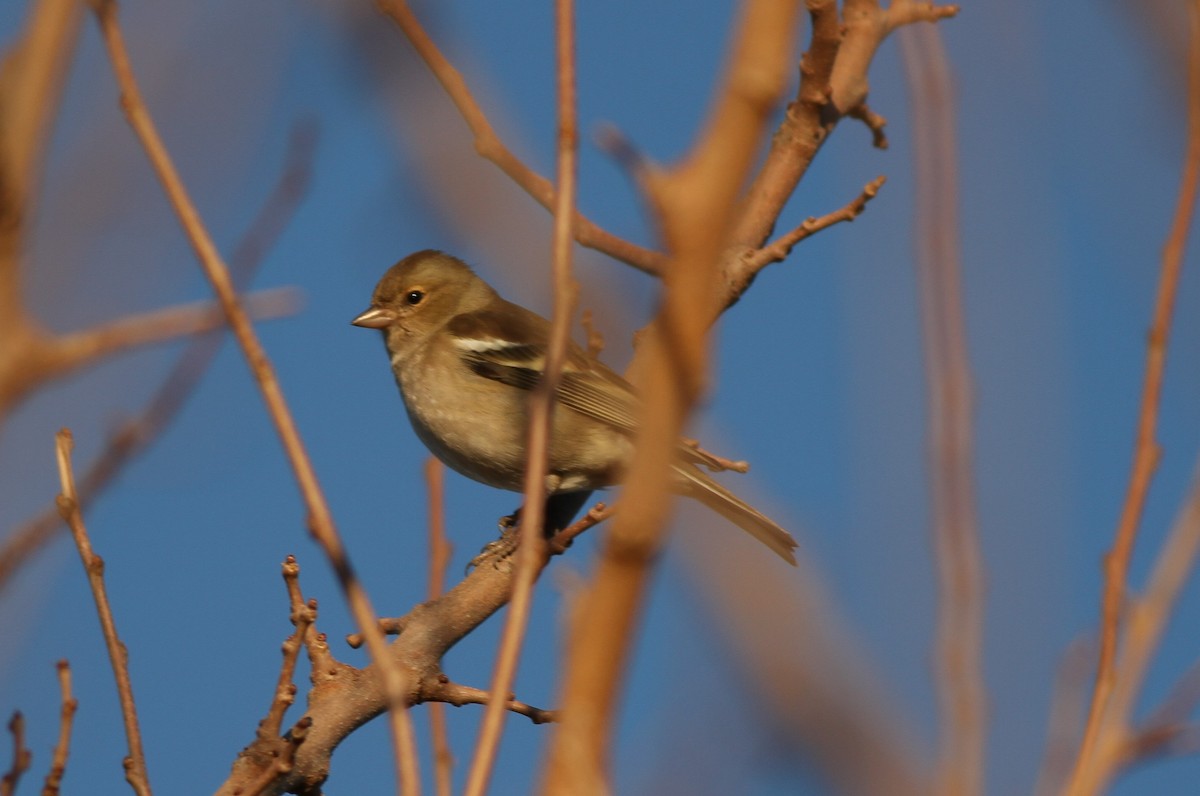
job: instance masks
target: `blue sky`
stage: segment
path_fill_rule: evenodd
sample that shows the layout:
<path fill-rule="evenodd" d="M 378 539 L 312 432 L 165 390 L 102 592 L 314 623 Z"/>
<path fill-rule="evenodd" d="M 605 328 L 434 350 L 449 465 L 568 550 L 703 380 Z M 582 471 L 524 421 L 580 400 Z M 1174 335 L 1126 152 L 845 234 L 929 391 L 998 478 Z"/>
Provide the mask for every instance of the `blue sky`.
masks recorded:
<path fill-rule="evenodd" d="M 988 581 L 986 670 L 991 712 L 988 782 L 994 793 L 1028 792 L 1036 776 L 1055 668 L 1067 644 L 1096 625 L 1101 554 L 1110 544 L 1126 481 L 1159 255 L 1178 186 L 1184 136 L 1180 68 L 1131 4 L 1064 2 L 972 5 L 942 27 L 957 87 L 965 304 L 976 391 L 978 497 Z M 462 128 L 398 36 L 366 3 L 124 3 L 131 54 L 165 138 L 217 241 L 228 249 L 273 186 L 291 124 L 313 117 L 321 133 L 310 193 L 257 279 L 258 286 L 299 285 L 306 297 L 302 314 L 259 326 L 352 555 L 378 608 L 398 614 L 425 595 L 423 450 L 407 426 L 377 336 L 349 326 L 384 269 L 407 252 L 432 246 L 460 253 L 512 300 L 546 311 L 549 217 L 475 156 Z M 889 117 L 890 150 L 876 151 L 860 125 L 842 124 L 787 208 L 781 226 L 840 207 L 880 173 L 890 181 L 858 221 L 821 233 L 764 274 L 720 325 L 715 388 L 697 429 L 723 453 L 752 461 L 753 472 L 731 484 L 794 531 L 818 568 L 823 589 L 927 750 L 936 732 L 930 662 L 934 599 L 925 473 L 924 388 L 913 263 L 912 133 L 898 48 L 889 42 L 872 69 L 871 107 Z M 277 565 L 289 551 L 300 557 L 304 590 L 322 601 L 321 628 L 335 638 L 352 629 L 337 588 L 305 530 L 297 492 L 244 364 L 229 345 L 178 421 L 87 516 L 131 659 L 155 788 L 166 795 L 216 787 L 266 708 L 288 622 Z M 30 304 L 51 328 L 76 329 L 128 312 L 206 297 L 209 291 L 118 110 L 107 64 L 89 19 L 54 145 L 26 279 Z M 617 744 L 618 793 L 821 793 L 821 786 L 794 751 L 770 746 L 742 689 L 726 687 L 740 669 L 696 585 L 697 555 L 680 555 L 693 528 L 681 526 L 653 588 Z M 580 110 L 585 131 L 612 122 L 651 157 L 667 162 L 685 152 L 722 59 L 732 4 L 645 3 L 580 7 Z M 0 710 L 25 710 L 38 773 L 56 733 L 55 659 L 70 658 L 81 703 L 67 788 L 122 793 L 120 720 L 89 596 L 72 549 L 61 542 L 35 562 L 1 604 Z M 472 1 L 417 8 L 515 150 L 546 174 L 551 170 L 554 122 L 550 4 L 517 8 Z M 53 431 L 71 425 L 84 463 L 114 419 L 140 405 L 173 360 L 171 347 L 123 356 L 37 395 L 10 420 L 0 441 L 0 527 L 11 528 L 54 497 Z M 1132 577 L 1140 584 L 1187 488 L 1200 439 L 1200 279 L 1191 256 L 1180 291 L 1159 434 L 1165 452 L 1146 513 Z M 593 253 L 578 254 L 584 302 L 600 319 L 611 364 L 625 364 L 629 335 L 653 308 L 654 282 Z M 585 540 L 541 583 L 517 695 L 538 705 L 553 704 L 565 572 L 587 572 L 594 542 Z M 638 199 L 618 167 L 584 141 L 579 205 L 606 227 L 647 245 L 655 243 Z M 446 478 L 457 575 L 515 500 L 451 474 Z M 330 792 L 392 793 L 382 723 L 360 731 L 336 754 Z M 1200 600 L 1190 584 L 1146 689 L 1151 706 L 1200 654 L 1194 633 Z M 510 720 L 494 793 L 526 793 L 545 729 Z M 1195 759 L 1139 767 L 1113 793 L 1189 792 L 1200 772 Z M 499 624 L 492 621 L 446 659 L 450 675 L 471 685 L 486 683 Z M 466 758 L 479 710 L 452 710 L 453 745 Z M 0 33 L 9 41 L 23 10 L 17 2 L 0 6 Z M 752 549 L 736 559 L 770 571 L 779 562 Z"/>

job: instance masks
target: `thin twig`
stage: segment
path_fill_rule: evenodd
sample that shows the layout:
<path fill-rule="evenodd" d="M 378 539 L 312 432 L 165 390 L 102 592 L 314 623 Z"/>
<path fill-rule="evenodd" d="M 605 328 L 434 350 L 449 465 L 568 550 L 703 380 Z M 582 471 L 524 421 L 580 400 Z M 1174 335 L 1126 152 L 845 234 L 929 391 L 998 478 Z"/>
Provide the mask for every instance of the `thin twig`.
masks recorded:
<path fill-rule="evenodd" d="M 279 736 L 281 731 L 283 720 L 287 710 L 294 702 L 297 690 L 294 680 L 295 670 L 300 651 L 305 648 L 308 637 L 316 618 L 316 600 L 306 604 L 298 585 L 299 566 L 294 556 L 289 554 L 282 565 L 282 572 L 289 598 L 290 620 L 295 630 L 283 643 L 283 658 L 273 698 L 266 716 L 259 726 L 259 736 Z"/>
<path fill-rule="evenodd" d="M 13 331 L 28 324 L 23 301 L 21 278 L 21 261 L 25 248 L 25 237 L 35 216 L 38 190 L 54 118 L 60 106 L 63 88 L 76 47 L 82 11 L 76 0 L 40 0 L 30 4 L 28 23 L 0 64 L 0 82 L 5 86 L 0 98 L 0 336 L 10 337 Z"/>
<path fill-rule="evenodd" d="M 435 698 L 447 681 L 440 664 L 446 652 L 508 603 L 516 567 L 479 566 L 439 598 L 415 606 L 408 614 L 387 624 L 405 628 L 390 648 L 395 659 L 403 662 L 417 688 L 414 704 Z M 296 751 L 294 767 L 287 777 L 275 784 L 280 788 L 303 793 L 313 792 L 328 777 L 332 752 L 358 727 L 387 710 L 387 700 L 378 677 L 369 669 L 358 669 L 335 661 L 328 651 L 323 634 L 316 633 L 309 647 L 313 688 L 309 691 L 305 714 L 315 720 L 303 746 Z M 248 783 L 258 782 L 265 767 L 273 766 L 280 747 L 256 741 L 237 755 L 230 775 L 217 792 L 231 796 L 244 793 Z M 554 494 L 547 502 L 546 527 L 554 529 L 566 527 L 587 499 L 587 493 Z M 547 554 L 539 562 L 543 568 L 550 558 Z"/>
<path fill-rule="evenodd" d="M 611 517 L 615 512 L 616 506 L 609 506 L 602 502 L 598 502 L 584 516 L 553 536 L 549 541 L 549 550 L 552 556 L 564 553 L 579 535 Z"/>
<path fill-rule="evenodd" d="M 879 149 L 888 149 L 889 143 L 886 133 L 886 118 L 879 114 L 872 111 L 866 102 L 862 102 L 846 114 L 850 117 L 859 120 L 872 132 L 873 146 Z"/>
<path fill-rule="evenodd" d="M 80 512 L 71 461 L 72 435 L 68 429 L 62 429 L 56 436 L 56 450 L 61 490 L 57 503 L 60 510 L 71 531 L 91 588 L 117 687 L 129 752 L 126 762 L 126 779 L 139 796 L 149 796 L 151 792 L 128 666 L 128 652 L 119 638 L 104 582 L 104 562 L 93 550 Z"/>
<path fill-rule="evenodd" d="M 402 670 L 389 656 L 384 637 L 379 632 L 370 602 L 354 571 L 271 364 L 237 296 L 228 271 L 174 167 L 146 107 L 134 77 L 117 20 L 115 0 L 92 0 L 121 92 L 121 104 L 169 198 L 208 279 L 213 286 L 244 355 L 254 375 L 295 476 L 308 513 L 309 528 L 334 569 L 388 696 L 399 788 L 408 796 L 418 796 L 420 785 L 412 724 L 408 711 L 410 686 Z"/>
<path fill-rule="evenodd" d="M 448 61 L 425 31 L 404 0 L 377 0 L 377 7 L 396 23 L 451 99 L 473 134 L 477 153 L 497 166 L 524 191 L 547 210 L 553 211 L 559 200 L 551 183 L 524 164 L 500 139 L 471 93 L 463 77 Z M 597 250 L 648 274 L 661 276 L 665 257 L 660 253 L 636 245 L 606 231 L 578 212 L 573 212 L 574 238 L 580 245 Z"/>
<path fill-rule="evenodd" d="M 238 791 L 238 796 L 258 796 L 273 786 L 277 781 L 292 772 L 297 751 L 306 738 L 313 721 L 311 717 L 305 715 L 289 731 L 281 750 L 271 764 L 262 768 L 257 779 L 249 783 L 245 788 Z"/>
<path fill-rule="evenodd" d="M 483 796 L 491 776 L 507 711 L 505 700 L 512 688 L 531 609 L 533 587 L 544 558 L 545 540 L 543 529 L 553 415 L 569 340 L 571 322 L 577 298 L 577 289 L 571 274 L 572 225 L 575 214 L 578 145 L 574 5 L 573 0 L 555 0 L 558 105 L 557 166 L 552 253 L 553 310 L 545 360 L 545 371 L 530 398 L 530 415 L 520 543 L 516 557 L 516 575 L 486 708 L 465 789 L 466 796 Z"/>
<path fill-rule="evenodd" d="M 632 376 L 646 398 L 620 512 L 604 541 L 592 585 L 582 594 L 571 625 L 565 663 L 560 725 L 553 734 L 541 792 L 590 796 L 608 791 L 608 756 L 613 722 L 645 592 L 660 548 L 671 507 L 671 470 L 683 426 L 708 378 L 708 328 L 721 309 L 720 260 L 729 243 L 730 221 L 763 138 L 768 120 L 786 84 L 799 3 L 760 0 L 745 4 L 732 36 L 732 53 L 709 116 L 687 156 L 676 167 L 650 177 L 651 205 L 659 210 L 662 236 L 671 255 L 660 312 L 636 355 Z"/>
<path fill-rule="evenodd" d="M 444 495 L 444 466 L 436 457 L 431 456 L 426 460 L 424 471 L 428 489 L 429 523 L 429 544 L 430 552 L 428 600 L 435 600 L 443 593 L 446 570 L 452 555 L 453 546 L 447 539 L 445 528 Z M 450 748 L 444 704 L 433 702 L 428 707 L 434 766 L 435 791 L 438 796 L 449 796 L 452 792 L 452 779 L 454 756 Z"/>
<path fill-rule="evenodd" d="M 902 52 L 911 90 L 917 177 L 918 263 L 928 399 L 928 442 L 934 539 L 939 577 L 935 661 L 939 709 L 938 788 L 945 796 L 966 796 L 982 792 L 986 725 L 986 694 L 982 671 L 983 600 L 984 580 L 975 501 L 971 373 L 963 313 L 957 206 L 955 111 L 948 65 L 937 26 L 905 28 L 901 36 Z"/>
<path fill-rule="evenodd" d="M 1096 676 L 1083 737 L 1067 792 L 1073 796 L 1093 793 L 1096 783 L 1090 781 L 1089 768 L 1097 748 L 1106 709 L 1118 676 L 1116 669 L 1122 609 L 1133 552 L 1149 489 L 1161 455 L 1156 436 L 1168 342 L 1186 246 L 1196 205 L 1197 185 L 1200 180 L 1200 7 L 1194 2 L 1189 4 L 1188 99 L 1188 143 L 1175 212 L 1164 248 L 1154 311 L 1147 346 L 1147 354 L 1130 478 L 1112 549 L 1105 555 L 1100 647 Z"/>
<path fill-rule="evenodd" d="M 876 146 L 887 144 L 883 132 L 883 119 L 864 106 L 869 89 L 868 70 L 879 46 L 897 28 L 917 22 L 936 22 L 956 15 L 959 6 L 907 0 L 893 0 L 885 10 L 877 0 L 845 0 L 840 20 L 836 0 L 806 0 L 812 23 L 810 46 L 800 62 L 801 77 L 795 98 L 789 105 L 757 174 L 747 188 L 731 243 L 738 254 L 727 267 L 732 270 L 727 279 L 726 305 L 734 304 L 751 283 L 757 271 L 745 267 L 746 259 L 764 245 L 783 209 L 816 156 L 842 118 L 848 115 L 864 120 L 872 130 Z M 765 260 L 760 268 L 773 261 Z"/>
<path fill-rule="evenodd" d="M 388 617 L 378 619 L 377 626 L 380 632 L 387 636 L 393 636 L 401 634 L 404 630 L 407 617 Z M 365 640 L 362 634 L 358 633 L 351 633 L 344 638 L 348 646 L 355 649 L 361 648 Z"/>
<path fill-rule="evenodd" d="M 597 359 L 604 350 L 604 339 L 602 334 L 596 327 L 593 321 L 593 315 L 591 309 L 584 309 L 581 313 L 580 323 L 584 331 L 586 343 L 586 350 L 589 356 Z"/>
<path fill-rule="evenodd" d="M 820 217 L 809 217 L 797 227 L 782 235 L 753 254 L 750 258 L 750 267 L 758 271 L 767 264 L 784 260 L 798 243 L 823 230 L 842 222 L 851 222 L 861 214 L 870 200 L 874 199 L 880 189 L 886 181 L 886 176 L 881 175 L 867 184 L 858 196 L 841 208 Z"/>
<path fill-rule="evenodd" d="M 1088 690 L 1087 683 L 1091 673 L 1091 660 L 1094 655 L 1094 640 L 1089 638 L 1077 638 L 1070 643 L 1063 654 L 1054 680 L 1053 693 L 1045 733 L 1046 741 L 1041 765 L 1033 791 L 1034 796 L 1049 796 L 1059 791 L 1070 772 L 1075 750 L 1079 741 L 1079 717 L 1085 708 Z"/>
<path fill-rule="evenodd" d="M 59 736 L 53 751 L 51 766 L 46 776 L 41 796 L 55 796 L 59 794 L 69 755 L 72 726 L 78 703 L 72 695 L 71 674 L 69 663 L 65 660 L 60 660 L 57 666 L 61 697 Z"/>
<path fill-rule="evenodd" d="M 1200 547 L 1200 462 L 1198 458 L 1190 492 L 1163 545 L 1143 596 L 1131 599 L 1114 670 L 1115 676 L 1110 698 L 1099 728 L 1094 753 L 1078 786 L 1083 794 L 1099 792 L 1122 769 L 1172 745 L 1177 735 L 1188 727 L 1186 721 L 1199 693 L 1194 682 L 1195 669 L 1178 683 L 1161 707 L 1136 729 L 1132 729 L 1135 709 L 1148 670 L 1185 583 L 1194 570 Z"/>
<path fill-rule="evenodd" d="M 83 368 L 122 352 L 213 331 L 226 323 L 221 308 L 213 302 L 194 302 L 187 304 L 130 315 L 80 331 L 56 335 L 35 326 L 22 333 L 7 354 L 8 375 L 0 386 L 0 419 L 6 416 L 34 391 L 50 381 L 63 378 Z M 254 318 L 276 318 L 294 313 L 297 302 L 297 291 L 289 288 L 280 288 L 246 296 L 246 309 Z"/>
<path fill-rule="evenodd" d="M 25 744 L 23 715 L 19 710 L 14 712 L 8 724 L 8 728 L 13 740 L 13 746 L 12 761 L 9 769 L 0 780 L 0 796 L 13 796 L 22 776 L 30 767 L 32 756 L 30 751 Z"/>
<path fill-rule="evenodd" d="M 451 682 L 447 680 L 438 685 L 426 698 L 434 701 L 431 707 L 441 702 L 458 707 L 469 704 L 491 705 L 493 695 L 488 691 Z M 501 701 L 501 710 L 525 716 L 535 724 L 543 724 L 557 721 L 556 712 L 538 708 L 515 699 L 510 696 Z"/>

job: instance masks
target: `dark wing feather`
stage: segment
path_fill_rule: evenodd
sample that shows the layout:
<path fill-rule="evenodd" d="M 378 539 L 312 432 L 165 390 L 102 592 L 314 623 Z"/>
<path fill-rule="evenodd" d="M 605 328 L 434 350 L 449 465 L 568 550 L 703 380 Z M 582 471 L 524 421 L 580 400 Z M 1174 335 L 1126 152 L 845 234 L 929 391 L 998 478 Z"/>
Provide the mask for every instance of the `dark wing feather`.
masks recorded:
<path fill-rule="evenodd" d="M 477 374 L 521 389 L 530 390 L 538 383 L 544 362 L 549 326 L 544 319 L 516 305 L 509 304 L 506 312 L 484 311 L 460 315 L 450 321 L 447 331 L 464 342 L 459 345 L 464 362 Z M 574 343 L 570 343 L 558 394 L 559 402 L 572 410 L 625 432 L 634 431 L 639 400 L 631 385 L 597 360 L 589 356 Z"/>

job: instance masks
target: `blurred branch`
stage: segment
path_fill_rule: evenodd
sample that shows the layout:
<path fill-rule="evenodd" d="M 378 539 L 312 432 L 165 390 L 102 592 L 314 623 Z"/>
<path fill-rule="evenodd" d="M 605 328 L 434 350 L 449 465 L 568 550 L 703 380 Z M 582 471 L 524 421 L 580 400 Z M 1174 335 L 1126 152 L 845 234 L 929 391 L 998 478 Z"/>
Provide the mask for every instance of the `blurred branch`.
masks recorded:
<path fill-rule="evenodd" d="M 1080 733 L 1079 717 L 1086 708 L 1088 692 L 1087 683 L 1091 673 L 1091 659 L 1095 654 L 1093 638 L 1077 638 L 1068 645 L 1062 656 L 1054 682 L 1045 736 L 1046 740 L 1042 761 L 1033 792 L 1035 796 L 1050 796 L 1059 792 L 1070 772 Z"/>
<path fill-rule="evenodd" d="M 553 288 L 553 305 L 543 373 L 529 398 L 529 421 L 520 526 L 520 544 L 516 552 L 515 580 L 488 695 L 488 699 L 465 789 L 466 796 L 483 796 L 491 776 L 507 711 L 513 708 L 504 701 L 511 692 L 532 604 L 532 591 L 540 568 L 538 560 L 546 543 L 543 528 L 552 429 L 557 396 L 567 356 L 571 322 L 577 302 L 578 287 L 572 277 L 572 223 L 576 213 L 578 154 L 578 122 L 576 72 L 575 15 L 573 0 L 555 0 L 555 21 L 557 104 L 557 157 L 551 273 Z"/>
<path fill-rule="evenodd" d="M 1124 630 L 1114 668 L 1114 679 L 1109 699 L 1097 729 L 1092 754 L 1082 772 L 1077 768 L 1070 786 L 1078 793 L 1099 793 L 1122 769 L 1172 748 L 1186 748 L 1178 739 L 1195 737 L 1195 728 L 1187 721 L 1200 695 L 1198 669 L 1194 667 L 1179 681 L 1163 703 L 1140 727 L 1134 727 L 1134 712 L 1145 678 L 1185 583 L 1194 570 L 1200 547 L 1200 461 L 1198 457 L 1189 494 L 1160 551 L 1144 595 L 1130 595 L 1126 608 Z"/>
<path fill-rule="evenodd" d="M 117 18 L 115 0 L 92 0 L 121 94 L 121 105 L 171 203 L 224 310 L 241 350 L 256 380 L 297 481 L 308 513 L 309 528 L 333 567 L 353 615 L 364 637 L 388 696 L 398 780 L 405 793 L 415 796 L 420 791 L 412 724 L 407 708 L 410 684 L 405 682 L 403 672 L 388 656 L 384 637 L 379 633 L 371 604 L 349 561 L 314 470 L 268 358 L 239 299 L 228 270 L 185 189 L 150 116 L 133 74 Z"/>
<path fill-rule="evenodd" d="M 389 656 L 403 666 L 408 680 L 412 685 L 411 705 L 435 700 L 457 705 L 485 703 L 488 692 L 453 683 L 442 670 L 441 661 L 447 652 L 508 602 L 517 569 L 484 562 L 441 597 L 416 605 L 406 617 L 383 621 L 400 635 L 389 647 Z M 286 776 L 274 778 L 269 793 L 316 793 L 328 775 L 331 756 L 341 742 L 363 724 L 385 711 L 389 704 L 373 664 L 361 669 L 334 661 L 324 645 L 324 636 L 317 634 L 318 642 L 309 647 L 314 681 L 308 693 L 304 715 L 312 720 L 305 742 L 296 751 L 294 765 Z M 242 793 L 249 783 L 261 781 L 265 769 L 273 766 L 278 740 L 256 739 L 236 758 L 230 776 L 216 792 L 225 796 Z M 567 528 L 582 502 L 580 494 L 554 495 L 547 501 L 546 526 L 552 528 Z M 552 720 L 556 714 L 511 699 L 505 701 L 505 708 L 539 722 Z M 549 549 L 560 549 L 566 545 L 555 543 L 556 534 L 548 545 L 538 546 L 537 573 L 541 574 L 550 558 Z M 573 526 L 561 534 L 575 531 Z"/>
<path fill-rule="evenodd" d="M 53 751 L 51 766 L 46 776 L 41 796 L 54 796 L 60 792 L 61 784 L 65 771 L 69 755 L 72 726 L 78 703 L 72 695 L 72 684 L 70 666 L 66 660 L 60 660 L 57 665 L 61 698 L 59 736 Z"/>
<path fill-rule="evenodd" d="M 973 398 L 966 328 L 963 313 L 959 238 L 955 108 L 948 64 L 938 28 L 931 26 L 905 30 L 900 41 L 911 93 L 917 180 L 917 260 L 927 382 L 929 471 L 938 580 L 935 681 L 939 704 L 939 753 L 938 792 L 950 796 L 969 796 L 983 791 L 987 696 L 983 676 L 983 564 L 979 541 L 973 465 Z M 890 14 L 903 4 L 892 4 Z"/>
<path fill-rule="evenodd" d="M 475 100 L 462 76 L 444 56 L 423 28 L 404 0 L 377 0 L 377 7 L 396 23 L 450 97 L 474 135 L 476 152 L 481 156 L 492 162 L 545 209 L 553 212 L 557 201 L 554 186 L 521 161 L 502 141 Z M 581 245 L 601 252 L 651 275 L 661 275 L 665 258 L 662 254 L 636 245 L 606 231 L 578 212 L 573 212 L 574 239 Z"/>
<path fill-rule="evenodd" d="M 779 759 L 790 766 L 800 766 L 830 786 L 824 790 L 846 796 L 928 796 L 934 791 L 919 724 L 901 713 L 902 702 L 889 690 L 887 660 L 881 673 L 840 616 L 816 563 L 800 554 L 797 573 L 789 568 L 762 566 L 760 551 L 748 545 L 726 544 L 720 531 L 690 527 L 688 543 L 682 547 L 689 576 L 721 645 L 737 666 L 730 676 L 749 697 L 741 706 L 767 738 L 758 748 L 779 749 Z"/>
<path fill-rule="evenodd" d="M 31 752 L 25 744 L 24 717 L 20 711 L 14 711 L 7 726 L 12 738 L 12 761 L 9 768 L 0 780 L 0 796 L 12 796 L 15 792 L 21 778 L 31 765 Z"/>
<path fill-rule="evenodd" d="M 445 574 L 454 546 L 446 539 L 444 508 L 444 465 L 433 455 L 426 460 L 424 471 L 428 487 L 430 565 L 429 570 L 428 601 L 436 600 L 444 591 Z M 449 743 L 444 705 L 436 702 L 429 704 L 429 712 L 432 752 L 434 757 L 435 793 L 439 796 L 451 796 L 454 757 Z"/>
<path fill-rule="evenodd" d="M 8 414 L 33 391 L 52 381 L 117 354 L 136 348 L 196 335 L 223 327 L 225 321 L 221 308 L 213 302 L 197 302 L 184 305 L 131 315 L 86 330 L 52 336 L 34 325 L 16 332 L 0 352 L 0 420 Z M 254 318 L 266 319 L 282 317 L 293 313 L 297 302 L 295 290 L 285 288 L 267 291 L 246 297 L 247 310 Z"/>
<path fill-rule="evenodd" d="M 674 169 L 649 175 L 645 180 L 670 258 L 666 268 L 661 309 L 630 367 L 646 399 L 620 512 L 604 541 L 592 583 L 582 594 L 570 628 L 563 671 L 561 722 L 552 736 L 542 792 L 590 795 L 609 791 L 608 752 L 613 721 L 647 583 L 661 547 L 670 509 L 670 470 L 683 427 L 707 379 L 707 331 L 718 311 L 720 266 L 729 231 L 724 222 L 731 217 L 771 112 L 786 87 L 793 35 L 799 11 L 798 3 L 748 2 L 732 35 L 732 54 L 709 117 L 688 155 Z"/>
<path fill-rule="evenodd" d="M 1110 775 L 1128 716 L 1122 715 L 1130 705 L 1114 705 L 1115 715 L 1105 718 L 1119 678 L 1131 676 L 1118 670 L 1117 651 L 1121 633 L 1122 612 L 1128 591 L 1128 575 L 1138 531 L 1152 479 L 1162 454 L 1156 435 L 1168 341 L 1182 270 L 1184 252 L 1196 207 L 1197 189 L 1200 178 L 1200 2 L 1193 0 L 1188 5 L 1189 33 L 1188 56 L 1188 113 L 1187 148 L 1175 212 L 1164 248 L 1154 311 L 1149 337 L 1131 474 L 1112 549 L 1105 557 L 1099 660 L 1084 733 L 1067 792 L 1075 796 L 1094 793 Z M 1127 688 L 1135 688 L 1134 682 L 1127 681 Z M 1140 685 L 1140 672 L 1134 681 Z M 1132 637 L 1125 642 L 1134 646 Z"/>
<path fill-rule="evenodd" d="M 128 651 L 118 635 L 104 581 L 104 562 L 93 550 L 81 515 L 71 461 L 73 442 L 70 430 L 63 429 L 56 436 L 56 450 L 61 490 L 58 500 L 59 510 L 70 528 L 92 592 L 116 683 L 128 747 L 128 756 L 125 763 L 126 780 L 139 796 L 150 796 L 151 792 L 128 666 Z"/>
<path fill-rule="evenodd" d="M 121 424 L 108 440 L 103 450 L 86 470 L 78 485 L 81 508 L 86 510 L 132 459 L 156 439 L 180 411 L 219 351 L 224 336 L 214 333 L 192 338 L 152 398 L 138 414 Z M 292 128 L 280 178 L 270 195 L 234 249 L 230 259 L 235 285 L 243 289 L 293 217 L 309 186 L 317 133 L 314 123 L 303 120 Z M 0 594 L 29 558 L 51 541 L 64 526 L 56 508 L 51 505 L 37 517 L 8 535 L 0 548 Z M 292 294 L 273 291 L 261 296 L 249 295 L 247 309 L 256 315 L 265 310 L 283 310 L 275 302 Z M 266 306 L 259 305 L 266 298 Z"/>
<path fill-rule="evenodd" d="M 76 0 L 39 0 L 33 4 L 25 29 L 5 57 L 0 70 L 0 340 L 5 340 L 27 325 L 22 296 L 20 271 L 26 236 L 36 205 L 36 196 L 52 122 L 60 103 L 62 90 L 76 44 L 82 9 Z"/>

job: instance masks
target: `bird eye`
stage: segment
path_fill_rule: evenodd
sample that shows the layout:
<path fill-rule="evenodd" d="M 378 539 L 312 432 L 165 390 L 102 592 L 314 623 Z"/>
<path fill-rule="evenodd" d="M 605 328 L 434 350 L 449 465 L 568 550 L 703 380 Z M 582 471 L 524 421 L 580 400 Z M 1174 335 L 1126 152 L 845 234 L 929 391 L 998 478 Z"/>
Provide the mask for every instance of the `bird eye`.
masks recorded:
<path fill-rule="evenodd" d="M 412 290 L 406 294 L 405 299 L 409 305 L 417 305 L 425 298 L 425 292 L 418 290 Z"/>

